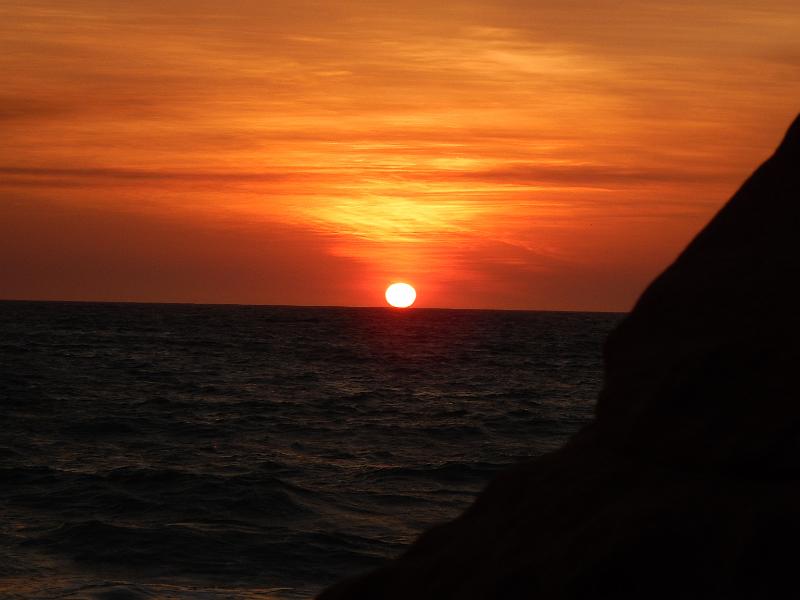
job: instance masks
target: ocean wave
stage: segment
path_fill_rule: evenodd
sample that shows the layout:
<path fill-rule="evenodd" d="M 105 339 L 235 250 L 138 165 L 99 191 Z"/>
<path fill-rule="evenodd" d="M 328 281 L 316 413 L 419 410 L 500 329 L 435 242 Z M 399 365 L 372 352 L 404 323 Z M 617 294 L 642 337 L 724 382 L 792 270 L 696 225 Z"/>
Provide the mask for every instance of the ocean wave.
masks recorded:
<path fill-rule="evenodd" d="M 429 480 L 439 483 L 466 482 L 471 482 L 477 479 L 481 481 L 485 480 L 493 474 L 508 466 L 508 463 L 466 462 L 449 462 L 445 463 L 425 465 L 414 467 L 382 467 L 366 472 L 363 477 L 372 480 L 386 481 L 396 479 Z"/>
<path fill-rule="evenodd" d="M 2 577 L 41 586 L 30 592 L 0 581 L 0 598 L 10 589 L 22 599 L 246 598 L 254 590 L 286 588 L 281 595 L 307 597 L 329 581 L 374 566 L 401 552 L 422 528 L 455 517 L 498 470 L 524 457 L 555 447 L 591 416 L 592 400 L 600 384 L 600 342 L 616 316 L 419 310 L 405 314 L 369 309 L 10 303 L 0 326 L 0 547 Z M 235 580 L 242 587 L 214 593 Z"/>

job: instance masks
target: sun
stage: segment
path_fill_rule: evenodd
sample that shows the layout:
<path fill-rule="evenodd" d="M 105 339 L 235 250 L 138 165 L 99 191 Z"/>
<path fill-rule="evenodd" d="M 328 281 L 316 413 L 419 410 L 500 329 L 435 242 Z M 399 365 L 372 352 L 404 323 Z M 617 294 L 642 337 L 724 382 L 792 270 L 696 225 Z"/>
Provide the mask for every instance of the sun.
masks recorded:
<path fill-rule="evenodd" d="M 416 298 L 416 291 L 412 286 L 406 283 L 392 283 L 386 290 L 385 295 L 387 302 L 392 306 L 398 308 L 406 308 L 411 306 L 414 302 Z"/>

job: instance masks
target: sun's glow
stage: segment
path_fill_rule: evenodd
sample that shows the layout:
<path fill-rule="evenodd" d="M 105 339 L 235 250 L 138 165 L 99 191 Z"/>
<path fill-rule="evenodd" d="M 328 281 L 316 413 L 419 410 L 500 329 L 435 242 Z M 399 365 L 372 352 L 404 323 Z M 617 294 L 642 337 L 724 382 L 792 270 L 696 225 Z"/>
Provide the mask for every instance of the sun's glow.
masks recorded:
<path fill-rule="evenodd" d="M 412 286 L 406 283 L 393 283 L 386 289 L 385 296 L 388 303 L 392 306 L 398 308 L 406 308 L 411 306 L 414 302 L 416 298 L 416 291 Z"/>
<path fill-rule="evenodd" d="M 682 2 L 595 2 L 466 0 L 457 3 L 427 2 L 388 2 L 317 0 L 314 11 L 297 10 L 297 0 L 215 2 L 183 0 L 114 3 L 91 0 L 0 1 L 0 66 L 14 74 L 13 93 L 0 93 L 0 116 L 5 142 L 0 147 L 0 246 L 15 252 L 0 252 L 1 297 L 345 306 L 380 305 L 380 287 L 405 280 L 421 286 L 421 307 L 625 311 L 648 282 L 709 219 L 751 166 L 759 163 L 797 112 L 800 2 L 790 0 Z M 87 245 L 108 248 L 86 262 Z"/>

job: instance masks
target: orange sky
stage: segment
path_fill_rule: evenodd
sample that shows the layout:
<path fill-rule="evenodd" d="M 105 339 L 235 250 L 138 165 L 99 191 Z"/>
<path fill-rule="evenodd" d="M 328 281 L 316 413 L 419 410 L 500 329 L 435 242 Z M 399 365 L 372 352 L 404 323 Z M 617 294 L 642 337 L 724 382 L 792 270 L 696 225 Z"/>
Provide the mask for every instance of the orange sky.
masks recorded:
<path fill-rule="evenodd" d="M 418 306 L 596 310 L 624 310 L 772 149 L 800 107 L 800 3 L 794 0 L 676 2 L 535 0 L 384 1 L 226 0 L 0 0 L 0 132 L 0 298 L 361 305 L 382 305 L 385 285 L 403 279 L 418 287 Z"/>

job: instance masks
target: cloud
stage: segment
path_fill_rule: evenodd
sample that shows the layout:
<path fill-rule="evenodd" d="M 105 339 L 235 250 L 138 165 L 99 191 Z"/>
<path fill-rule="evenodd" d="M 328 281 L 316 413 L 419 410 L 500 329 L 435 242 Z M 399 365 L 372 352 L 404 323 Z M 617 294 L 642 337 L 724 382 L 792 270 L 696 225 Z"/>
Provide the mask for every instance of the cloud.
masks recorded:
<path fill-rule="evenodd" d="M 144 214 L 111 212 L 81 207 L 66 207 L 57 203 L 32 203 L 6 199 L 0 206 L 0 298 L 196 302 L 211 303 L 326 304 L 351 304 L 363 295 L 357 282 L 367 278 L 368 269 L 356 260 L 334 255 L 329 250 L 335 238 L 281 223 L 259 222 L 212 223 Z"/>
<path fill-rule="evenodd" d="M 136 294 L 136 284 L 154 299 L 160 285 L 166 298 L 202 296 L 255 298 L 328 299 L 331 279 L 319 270 L 322 287 L 288 279 L 281 271 L 318 273 L 316 263 L 325 265 L 352 290 L 338 300 L 356 303 L 378 278 L 415 272 L 447 299 L 445 281 L 471 276 L 482 305 L 519 305 L 528 293 L 531 306 L 578 305 L 587 292 L 582 280 L 605 289 L 600 273 L 624 292 L 601 301 L 627 307 L 635 286 L 643 285 L 768 153 L 797 109 L 800 6 L 789 0 L 644 3 L 632 0 L 465 0 L 461 2 L 316 1 L 110 0 L 13 0 L 0 5 L 0 68 L 7 74 L 0 100 L 4 142 L 0 149 L 0 205 L 27 234 L 24 240 L 5 227 L 26 260 L 4 263 L 23 282 L 25 264 L 50 275 L 55 289 L 78 295 L 54 264 L 96 296 L 112 280 L 116 294 Z M 519 286 L 560 269 L 570 277 L 557 285 Z M 205 293 L 200 275 L 204 261 L 214 274 L 208 282 L 228 282 Z M 247 287 L 252 279 L 273 281 L 279 296 Z M 91 259 L 91 244 L 112 250 Z M 37 293 L 47 294 L 46 278 L 37 278 Z M 273 257 L 274 274 L 258 254 Z M 154 282 L 135 269 L 138 260 Z"/>

